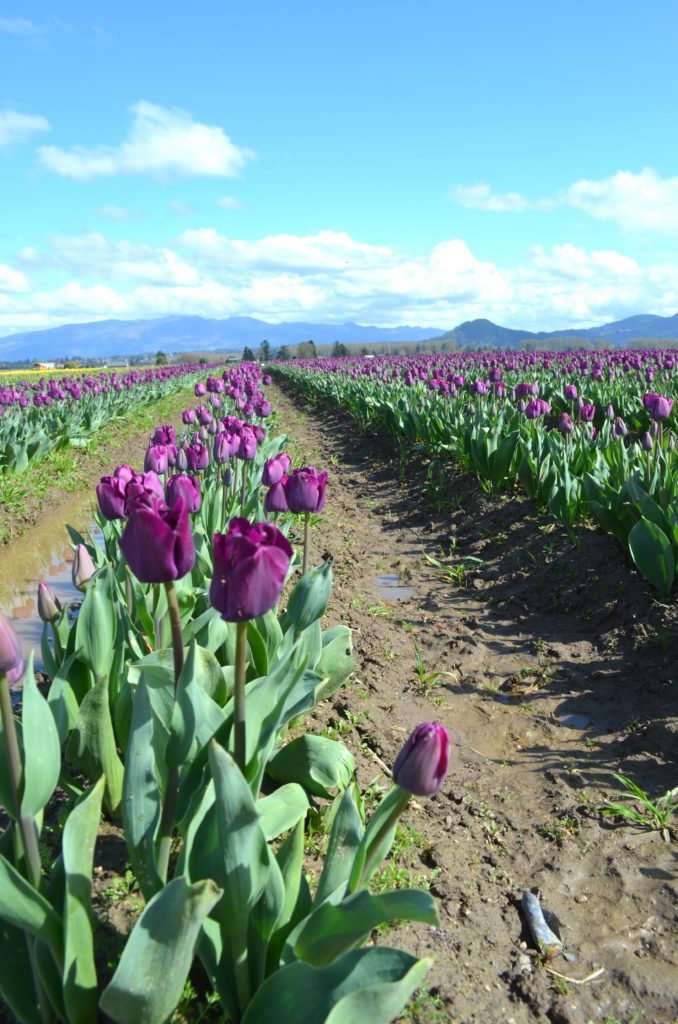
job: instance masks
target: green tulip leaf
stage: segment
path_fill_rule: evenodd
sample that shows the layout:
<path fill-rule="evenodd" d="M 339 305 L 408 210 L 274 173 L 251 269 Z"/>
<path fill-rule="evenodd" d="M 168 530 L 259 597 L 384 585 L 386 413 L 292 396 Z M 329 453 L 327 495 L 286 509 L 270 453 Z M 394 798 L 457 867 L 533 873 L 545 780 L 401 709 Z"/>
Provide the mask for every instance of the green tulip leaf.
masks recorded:
<path fill-rule="evenodd" d="M 155 854 L 155 836 L 161 813 L 161 797 L 153 738 L 155 723 L 146 683 L 143 679 L 137 684 L 124 772 L 122 809 L 125 837 L 132 866 L 145 897 L 149 900 L 162 884 L 156 867 Z"/>
<path fill-rule="evenodd" d="M 45 941 L 60 959 L 62 952 L 62 932 L 59 918 L 50 904 L 16 869 L 4 856 L 0 856 L 0 917 L 11 925 Z"/>
<path fill-rule="evenodd" d="M 634 562 L 642 575 L 652 583 L 665 597 L 669 595 L 675 576 L 675 558 L 671 542 L 662 529 L 653 522 L 642 516 L 631 531 L 628 538 L 629 549 Z"/>
<path fill-rule="evenodd" d="M 96 1018 L 98 996 L 91 916 L 92 873 L 94 850 L 100 819 L 105 780 L 102 775 L 94 787 L 73 809 L 69 815 L 63 831 L 62 855 L 65 878 L 64 923 L 64 950 L 63 995 L 68 1014 L 69 1024 L 87 1024 Z"/>
<path fill-rule="evenodd" d="M 102 773 L 106 776 L 106 787 L 104 801 L 109 811 L 114 815 L 118 813 L 122 797 L 123 775 L 123 766 L 118 755 L 110 712 L 108 679 L 104 677 L 88 692 L 82 702 L 77 724 L 70 738 L 67 750 L 68 757 L 76 763 L 91 782 L 96 781 Z"/>
<path fill-rule="evenodd" d="M 209 879 L 190 885 L 181 875 L 169 883 L 150 901 L 132 930 L 113 978 L 101 996 L 100 1007 L 116 1024 L 164 1024 L 173 1012 L 181 998 L 204 921 L 221 896 L 221 890 Z"/>
<path fill-rule="evenodd" d="M 256 992 L 242 1019 L 242 1024 L 278 1024 L 282 1021 L 297 1021 L 302 1006 L 304 1024 L 384 1024 L 394 1019 L 406 1004 L 411 994 L 421 983 L 432 962 L 428 959 L 420 961 L 405 952 L 385 947 L 374 947 L 370 949 L 353 950 L 326 968 L 319 968 L 303 962 L 293 963 L 272 974 Z"/>
<path fill-rule="evenodd" d="M 360 845 L 364 832 L 362 821 L 355 801 L 354 786 L 349 786 L 344 790 L 333 821 L 323 867 L 314 902 L 319 906 L 342 886 L 347 887 L 356 853 Z"/>
<path fill-rule="evenodd" d="M 282 786 L 273 793 L 256 801 L 256 809 L 260 816 L 260 827 L 267 841 L 272 840 L 294 826 L 305 817 L 309 807 L 309 802 L 306 793 L 302 787 L 294 783 L 290 783 Z"/>
<path fill-rule="evenodd" d="M 0 996 L 7 1005 L 15 1018 L 23 1024 L 43 1024 L 42 1016 L 38 1008 L 30 957 L 25 933 L 0 918 Z"/>
<path fill-rule="evenodd" d="M 107 566 L 97 571 L 88 584 L 86 594 L 79 612 L 76 627 L 76 654 L 91 670 L 97 679 L 103 678 L 109 674 L 113 660 L 116 634 L 115 583 L 112 567 Z"/>
<path fill-rule="evenodd" d="M 23 702 L 22 721 L 24 772 L 24 787 L 21 803 L 21 815 L 33 818 L 45 807 L 57 786 L 61 765 L 61 748 L 57 726 L 47 701 L 39 691 L 33 671 L 33 652 L 28 657 L 23 683 Z"/>
<path fill-rule="evenodd" d="M 300 578 L 290 596 L 287 608 L 287 615 L 298 635 L 323 616 L 326 610 L 330 598 L 332 583 L 332 570 L 331 559 L 312 569 Z"/>
<path fill-rule="evenodd" d="M 279 782 L 296 782 L 314 795 L 331 799 L 330 789 L 345 789 L 349 784 L 355 771 L 355 764 L 352 754 L 342 743 L 328 738 L 307 733 L 287 744 L 276 752 L 269 760 L 266 768 L 267 774 Z"/>

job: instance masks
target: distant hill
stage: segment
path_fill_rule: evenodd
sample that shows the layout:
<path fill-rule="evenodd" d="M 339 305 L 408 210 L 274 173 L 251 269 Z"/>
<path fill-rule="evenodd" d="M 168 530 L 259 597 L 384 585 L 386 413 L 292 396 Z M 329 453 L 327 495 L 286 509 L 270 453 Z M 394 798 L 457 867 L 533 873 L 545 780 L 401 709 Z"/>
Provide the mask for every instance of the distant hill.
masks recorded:
<path fill-rule="evenodd" d="M 48 360 L 71 356 L 102 358 L 107 356 L 155 353 L 159 350 L 176 353 L 199 350 L 210 352 L 241 352 L 245 345 L 255 350 L 266 338 L 274 349 L 284 344 L 295 346 L 302 341 L 312 339 L 316 344 L 388 342 L 425 341 L 441 333 L 441 328 L 402 327 L 381 328 L 348 323 L 340 324 L 286 323 L 275 324 L 249 317 L 231 317 L 224 319 L 210 319 L 199 316 L 172 316 L 153 320 L 109 320 L 65 325 L 40 331 L 33 331 L 0 337 L 0 360 L 39 359 Z"/>
<path fill-rule="evenodd" d="M 637 339 L 678 340 L 678 314 L 668 317 L 647 314 L 639 315 L 589 328 L 565 329 L 549 332 L 535 332 L 505 328 L 484 319 L 466 321 L 437 338 L 438 342 L 453 341 L 458 345 L 484 345 L 496 347 L 515 347 L 524 341 L 573 338 L 605 341 L 614 346 L 624 346 Z"/>
<path fill-rule="evenodd" d="M 541 332 L 502 327 L 486 319 L 467 321 L 444 333 L 441 329 L 406 326 L 387 328 L 360 325 L 350 322 L 339 324 L 292 322 L 276 324 L 246 316 L 213 319 L 196 316 L 175 316 L 143 320 L 108 320 L 62 326 L 0 337 L 0 360 L 11 361 L 40 359 L 51 360 L 67 356 L 89 358 L 151 354 L 161 350 L 167 353 L 196 352 L 241 352 L 246 345 L 254 350 L 267 338 L 273 350 L 282 345 L 295 346 L 302 341 L 311 339 L 318 345 L 332 345 L 335 341 L 351 344 L 443 342 L 452 341 L 459 346 L 515 347 L 528 340 L 568 339 L 605 341 L 611 345 L 625 345 L 637 339 L 678 340 L 678 313 L 670 317 L 642 314 L 594 327 Z"/>

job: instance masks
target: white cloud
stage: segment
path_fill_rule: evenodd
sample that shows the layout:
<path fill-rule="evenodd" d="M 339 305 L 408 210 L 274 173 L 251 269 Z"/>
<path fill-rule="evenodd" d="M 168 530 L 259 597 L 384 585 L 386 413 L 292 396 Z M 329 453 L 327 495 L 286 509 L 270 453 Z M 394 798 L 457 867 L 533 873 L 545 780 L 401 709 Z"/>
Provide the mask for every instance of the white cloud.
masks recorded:
<path fill-rule="evenodd" d="M 101 215 L 113 220 L 122 221 L 126 221 L 132 219 L 132 214 L 127 208 L 113 204 L 104 204 L 98 208 L 97 212 Z"/>
<path fill-rule="evenodd" d="M 51 130 L 51 126 L 49 122 L 44 116 L 23 114 L 10 109 L 0 110 L 0 148 L 28 142 L 35 134 Z"/>
<path fill-rule="evenodd" d="M 588 250 L 569 243 L 531 249 L 518 267 L 510 268 L 477 258 L 463 239 L 444 239 L 423 255 L 411 256 L 387 247 L 359 241 L 344 232 L 322 231 L 310 236 L 283 234 L 252 240 L 232 239 L 208 227 L 185 231 L 169 245 L 142 244 L 130 241 L 111 241 L 99 232 L 53 238 L 48 248 L 25 247 L 15 257 L 15 267 L 0 267 L 0 333 L 53 325 L 65 321 L 89 321 L 111 316 L 134 318 L 189 313 L 218 317 L 249 315 L 272 321 L 308 319 L 323 322 L 353 321 L 384 326 L 408 324 L 445 328 L 482 316 L 502 325 L 534 330 L 584 327 L 646 311 L 671 316 L 678 308 L 678 260 L 644 266 L 626 254 L 611 249 Z"/>
<path fill-rule="evenodd" d="M 191 205 L 175 200 L 169 204 L 170 211 L 177 216 L 185 217 L 194 215 L 196 211 Z"/>
<path fill-rule="evenodd" d="M 29 281 L 23 273 L 12 268 L 4 264 L 0 264 L 0 291 L 7 292 L 27 292 L 30 288 Z"/>
<path fill-rule="evenodd" d="M 466 208 L 477 209 L 493 212 L 522 212 L 531 207 L 531 202 L 517 192 L 502 193 L 493 193 L 489 185 L 483 183 L 479 183 L 471 186 L 457 186 L 450 191 L 450 198 Z"/>
<path fill-rule="evenodd" d="M 463 207 L 491 212 L 523 212 L 527 210 L 549 211 L 564 206 L 581 211 L 594 219 L 616 223 L 623 230 L 631 232 L 657 232 L 678 236 L 678 177 L 665 178 L 647 166 L 639 173 L 620 171 L 607 178 L 594 180 L 582 179 L 568 186 L 551 197 L 529 199 L 517 192 L 495 193 L 486 183 L 453 187 L 448 196 Z"/>
<path fill-rule="evenodd" d="M 262 271 L 281 269 L 288 269 L 303 273 L 344 270 L 348 267 L 356 265 L 363 267 L 370 265 L 379 266 L 396 260 L 395 253 L 388 247 L 372 245 L 355 241 L 345 232 L 323 231 L 311 236 L 300 236 L 289 234 L 272 235 L 255 241 L 234 240 L 220 234 L 213 228 L 187 229 L 180 237 L 180 241 L 198 260 L 216 265 L 227 260 L 254 267 Z"/>
<path fill-rule="evenodd" d="M 236 210 L 241 208 L 241 205 L 237 198 L 229 194 L 228 196 L 224 196 L 218 199 L 217 204 L 220 207 L 224 209 L 229 209 Z"/>
<path fill-rule="evenodd" d="M 20 36 L 34 36 L 42 33 L 43 29 L 32 22 L 22 17 L 6 18 L 0 16 L 0 31 L 11 35 Z"/>
<path fill-rule="evenodd" d="M 149 174 L 161 178 L 171 176 L 203 176 L 236 177 L 253 154 L 249 149 L 235 145 L 220 127 L 194 121 L 190 114 L 177 108 L 168 109 L 142 100 L 132 106 L 132 123 L 127 138 L 117 147 L 102 145 L 90 148 L 81 146 L 65 149 L 54 146 L 41 147 L 37 152 L 44 166 L 60 175 L 82 181 L 119 174 Z"/>
<path fill-rule="evenodd" d="M 564 191 L 564 201 L 570 206 L 580 210 L 599 220 L 616 222 L 624 230 L 639 232 L 658 232 L 678 235 L 678 177 L 664 178 L 651 168 L 647 167 L 637 174 L 626 171 L 620 171 L 608 178 L 599 180 L 580 180 Z"/>

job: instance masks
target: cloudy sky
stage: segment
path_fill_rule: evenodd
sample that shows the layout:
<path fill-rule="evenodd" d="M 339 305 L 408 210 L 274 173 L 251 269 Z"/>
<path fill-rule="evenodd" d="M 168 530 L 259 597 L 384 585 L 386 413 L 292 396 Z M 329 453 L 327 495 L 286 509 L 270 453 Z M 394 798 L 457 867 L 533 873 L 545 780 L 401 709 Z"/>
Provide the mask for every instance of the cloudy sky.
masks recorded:
<path fill-rule="evenodd" d="M 70 322 L 187 313 L 210 316 L 251 315 L 267 319 L 448 327 L 481 316 L 507 326 L 550 329 L 591 325 L 641 312 L 671 315 L 678 311 L 678 77 L 675 72 L 678 5 L 674 0 L 569 0 L 565 2 L 486 0 L 260 0 L 255 4 L 198 1 L 190 5 L 66 3 L 0 4 L 0 335 Z"/>

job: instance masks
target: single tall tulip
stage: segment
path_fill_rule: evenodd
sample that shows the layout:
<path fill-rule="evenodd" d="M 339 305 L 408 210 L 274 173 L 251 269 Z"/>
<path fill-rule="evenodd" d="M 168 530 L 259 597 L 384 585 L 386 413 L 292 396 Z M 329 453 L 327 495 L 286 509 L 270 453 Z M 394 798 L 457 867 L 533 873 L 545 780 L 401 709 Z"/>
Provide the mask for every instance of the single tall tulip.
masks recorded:
<path fill-rule="evenodd" d="M 422 724 L 416 727 L 397 756 L 393 769 L 393 779 L 396 784 L 416 796 L 432 796 L 438 792 L 447 773 L 449 756 L 450 742 L 447 730 L 440 722 Z"/>

